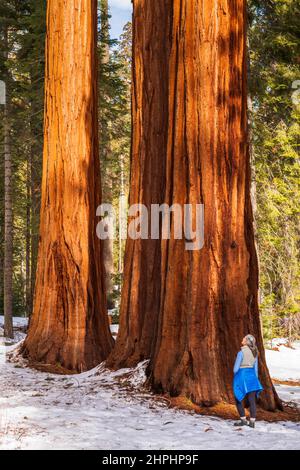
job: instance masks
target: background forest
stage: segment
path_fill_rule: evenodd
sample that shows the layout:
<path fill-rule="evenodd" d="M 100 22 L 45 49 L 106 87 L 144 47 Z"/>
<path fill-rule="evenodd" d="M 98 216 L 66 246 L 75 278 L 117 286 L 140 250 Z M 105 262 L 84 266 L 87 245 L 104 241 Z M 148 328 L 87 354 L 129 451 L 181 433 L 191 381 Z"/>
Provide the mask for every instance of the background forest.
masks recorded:
<path fill-rule="evenodd" d="M 300 86 L 299 5 L 297 0 L 248 1 L 249 34 L 249 122 L 251 127 L 252 191 L 257 245 L 260 268 L 260 305 L 266 339 L 281 335 L 292 337 L 300 337 L 300 229 L 299 225 L 300 197 L 299 177 L 300 173 L 299 147 L 300 127 Z M 4 237 L 5 211 L 13 210 L 13 242 L 12 261 L 13 279 L 12 298 L 14 316 L 31 314 L 37 254 L 43 141 L 43 97 L 46 0 L 0 0 L 0 79 L 7 84 L 7 106 L 0 106 L 0 264 L 0 313 L 4 308 L 4 251 L 10 249 L 10 240 Z M 130 162 L 131 116 L 131 23 L 126 24 L 119 40 L 110 37 L 108 1 L 100 0 L 99 5 L 99 38 L 98 42 L 99 68 L 99 127 L 103 201 L 113 203 L 118 209 L 119 197 L 128 197 Z M 117 317 L 123 269 L 124 242 L 117 237 L 113 243 L 106 242 L 104 247 L 109 307 Z M 6 180 L 6 195 L 12 194 L 12 201 L 5 196 L 4 161 L 12 164 L 12 177 Z"/>

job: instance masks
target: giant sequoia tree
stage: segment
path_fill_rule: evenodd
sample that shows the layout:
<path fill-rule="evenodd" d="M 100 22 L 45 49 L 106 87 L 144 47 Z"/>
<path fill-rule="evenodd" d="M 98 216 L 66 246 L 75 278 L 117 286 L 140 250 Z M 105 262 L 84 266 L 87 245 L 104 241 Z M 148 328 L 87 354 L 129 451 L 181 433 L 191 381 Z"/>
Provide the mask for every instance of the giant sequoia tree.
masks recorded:
<path fill-rule="evenodd" d="M 80 371 L 93 367 L 104 359 L 111 350 L 112 343 L 106 312 L 103 267 L 100 243 L 96 236 L 95 220 L 96 209 L 100 202 L 99 171 L 97 128 L 97 76 L 96 61 L 97 0 L 75 0 L 71 2 L 62 0 L 48 0 L 47 16 L 46 73 L 45 91 L 44 153 L 39 250 L 33 314 L 28 335 L 22 352 L 33 361 L 60 365 L 71 370 Z"/>
<path fill-rule="evenodd" d="M 165 175 L 165 164 L 167 145 L 168 103 L 168 85 L 167 81 L 169 45 L 168 34 L 172 1 L 157 0 L 150 5 L 148 0 L 134 1 L 133 30 L 133 65 L 132 116 L 133 126 L 131 165 L 130 205 L 142 203 L 150 210 L 152 204 L 162 204 L 164 199 Z M 120 331 L 115 347 L 106 365 L 114 367 L 131 366 L 150 356 L 160 304 L 160 285 L 161 254 L 160 240 L 127 239 L 124 266 L 124 279 L 121 302 Z"/>
<path fill-rule="evenodd" d="M 136 242 L 128 241 L 125 272 L 126 276 L 122 302 L 120 340 L 112 365 L 118 364 L 117 352 L 123 358 L 122 347 L 130 351 L 129 358 L 150 357 L 149 380 L 155 390 L 186 395 L 197 403 L 211 405 L 222 400 L 232 401 L 232 366 L 243 336 L 250 332 L 256 336 L 260 351 L 260 375 L 264 386 L 263 403 L 266 408 L 275 409 L 279 404 L 265 362 L 257 299 L 258 287 L 258 269 L 255 249 L 250 191 L 250 171 L 247 125 L 246 9 L 246 0 L 174 0 L 170 2 L 155 2 L 156 7 L 161 9 L 157 23 L 158 33 L 151 21 L 145 21 L 142 34 L 134 27 L 134 108 L 131 194 L 143 202 L 146 195 L 164 191 L 163 199 L 168 204 L 202 203 L 205 207 L 205 243 L 202 250 L 186 251 L 185 240 L 167 239 L 159 244 L 152 241 Z M 142 0 L 135 0 L 135 23 L 139 16 L 153 20 L 153 4 Z M 144 327 L 148 327 L 145 344 Z M 159 283 L 155 277 L 160 270 Z"/>

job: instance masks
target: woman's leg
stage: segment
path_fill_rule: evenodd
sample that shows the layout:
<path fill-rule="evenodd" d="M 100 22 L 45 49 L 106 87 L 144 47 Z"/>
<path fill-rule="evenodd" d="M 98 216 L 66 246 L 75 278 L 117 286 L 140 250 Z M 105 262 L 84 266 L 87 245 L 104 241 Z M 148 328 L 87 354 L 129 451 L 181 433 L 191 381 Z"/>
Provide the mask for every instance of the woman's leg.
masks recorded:
<path fill-rule="evenodd" d="M 252 392 L 248 394 L 248 398 L 250 407 L 250 415 L 251 419 L 256 419 L 256 392 Z"/>
<path fill-rule="evenodd" d="M 240 418 L 243 419 L 241 418 L 246 418 L 245 413 L 244 406 L 243 408 L 243 403 L 238 401 L 237 399 L 236 401 L 236 405 Z"/>
<path fill-rule="evenodd" d="M 248 399 L 250 406 L 250 420 L 249 425 L 251 428 L 255 428 L 256 414 L 256 392 L 252 392 L 248 394 Z"/>
<path fill-rule="evenodd" d="M 234 426 L 243 426 L 248 424 L 248 422 L 246 418 L 245 411 L 243 405 L 243 403 L 236 400 L 236 405 L 238 412 L 240 416 L 240 421 L 234 424 Z"/>

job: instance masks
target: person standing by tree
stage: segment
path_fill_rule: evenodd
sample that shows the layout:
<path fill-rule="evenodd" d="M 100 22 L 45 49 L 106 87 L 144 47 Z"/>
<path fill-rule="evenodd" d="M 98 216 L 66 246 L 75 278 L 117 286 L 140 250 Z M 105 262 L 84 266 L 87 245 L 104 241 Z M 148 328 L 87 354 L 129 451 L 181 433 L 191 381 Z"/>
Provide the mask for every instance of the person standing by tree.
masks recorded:
<path fill-rule="evenodd" d="M 238 352 L 234 366 L 234 375 L 233 388 L 238 412 L 240 416 L 240 421 L 234 424 L 238 426 L 249 425 L 253 428 L 255 427 L 256 413 L 256 398 L 263 388 L 258 378 L 258 352 L 255 337 L 249 334 L 243 338 L 241 350 Z M 248 399 L 250 407 L 250 422 L 247 421 L 242 401 L 246 398 Z"/>

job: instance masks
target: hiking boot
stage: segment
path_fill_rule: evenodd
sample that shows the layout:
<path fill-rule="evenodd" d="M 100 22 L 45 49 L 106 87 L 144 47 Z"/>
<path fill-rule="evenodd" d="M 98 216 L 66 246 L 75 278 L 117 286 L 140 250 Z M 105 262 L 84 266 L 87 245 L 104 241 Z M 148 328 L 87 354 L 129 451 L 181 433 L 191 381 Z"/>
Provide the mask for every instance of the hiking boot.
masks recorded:
<path fill-rule="evenodd" d="M 250 420 L 249 423 L 249 428 L 250 426 L 253 430 L 255 427 L 255 421 L 254 420 Z"/>
<path fill-rule="evenodd" d="M 247 420 L 246 419 L 242 419 L 238 421 L 239 422 L 234 423 L 234 426 L 238 427 L 243 426 L 247 426 L 249 424 Z"/>

